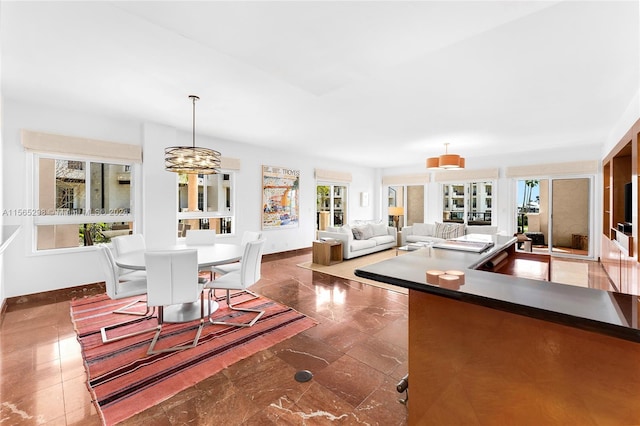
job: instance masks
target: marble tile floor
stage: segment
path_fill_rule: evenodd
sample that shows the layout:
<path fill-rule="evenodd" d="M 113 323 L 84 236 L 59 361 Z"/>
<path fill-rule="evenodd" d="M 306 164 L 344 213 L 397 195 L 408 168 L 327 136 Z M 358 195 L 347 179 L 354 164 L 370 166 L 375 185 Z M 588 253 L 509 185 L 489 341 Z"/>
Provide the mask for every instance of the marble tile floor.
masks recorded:
<path fill-rule="evenodd" d="M 609 291 L 616 291 L 600 262 L 588 261 L 575 258 L 567 258 L 551 257 L 551 280 L 560 283 Z"/>
<path fill-rule="evenodd" d="M 312 258 L 309 250 L 295 256 L 265 256 L 260 283 L 252 287 L 256 292 L 292 307 L 318 320 L 319 325 L 237 363 L 165 401 L 121 423 L 125 425 L 287 425 L 357 425 L 405 425 L 407 417 L 407 407 L 398 402 L 397 383 L 407 371 L 407 295 L 333 277 L 295 266 Z M 101 425 L 100 420 L 90 400 L 80 350 L 69 316 L 69 295 L 58 292 L 41 296 L 29 296 L 9 305 L 0 329 L 0 425 Z M 308 383 L 297 383 L 293 375 L 300 370 L 310 370 L 314 376 Z M 98 293 L 102 290 L 92 287 L 84 293 Z"/>
<path fill-rule="evenodd" d="M 394 387 L 407 370 L 407 295 L 323 274 L 295 266 L 312 258 L 308 250 L 295 254 L 265 256 L 261 281 L 253 287 L 256 292 L 292 307 L 318 320 L 319 325 L 237 363 L 165 401 L 121 423 L 125 425 L 334 425 L 404 425 L 407 421 L 407 407 L 397 402 L 401 396 Z M 85 375 L 79 348 L 69 316 L 69 300 L 76 295 L 103 292 L 102 287 L 95 285 L 71 293 L 63 291 L 25 297 L 9 305 L 0 328 L 0 423 L 14 425 L 97 425 L 101 423 L 85 386 Z M 300 384 L 293 379 L 298 370 L 310 370 L 314 375 L 311 381 Z"/>

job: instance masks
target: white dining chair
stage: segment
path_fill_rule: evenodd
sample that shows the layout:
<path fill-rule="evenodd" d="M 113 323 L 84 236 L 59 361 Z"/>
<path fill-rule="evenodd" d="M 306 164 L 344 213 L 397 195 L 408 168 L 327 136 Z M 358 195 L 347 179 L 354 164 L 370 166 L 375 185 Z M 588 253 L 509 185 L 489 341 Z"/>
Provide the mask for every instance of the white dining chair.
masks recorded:
<path fill-rule="evenodd" d="M 194 230 L 190 229 L 186 231 L 186 237 L 185 244 L 188 246 L 207 245 L 211 245 L 215 244 L 216 238 L 216 233 L 215 229 L 200 229 Z"/>
<path fill-rule="evenodd" d="M 116 258 L 123 255 L 133 252 L 146 250 L 146 245 L 142 234 L 132 234 L 128 235 L 125 235 L 113 237 L 111 240 L 113 250 L 113 254 Z M 134 277 L 141 274 L 147 275 L 144 271 L 134 271 L 124 268 L 119 268 L 121 278 L 125 278 L 131 274 Z"/>
<path fill-rule="evenodd" d="M 129 235 L 125 235 L 113 237 L 111 240 L 111 242 L 114 248 L 116 256 L 117 256 L 137 251 L 142 251 L 146 249 L 144 238 L 141 234 L 131 234 Z"/>
<path fill-rule="evenodd" d="M 214 275 L 212 278 L 217 274 L 223 275 L 232 272 L 240 270 L 241 265 L 241 261 L 233 263 L 215 266 L 212 269 Z M 245 231 L 242 238 L 241 242 L 241 246 L 244 248 L 248 242 L 256 241 L 262 238 L 262 233 L 253 231 Z"/>
<path fill-rule="evenodd" d="M 186 231 L 186 237 L 185 244 L 188 246 L 202 246 L 211 245 L 215 244 L 216 237 L 216 233 L 215 229 L 202 229 L 192 230 L 190 229 Z M 199 269 L 202 271 L 207 271 L 209 274 L 209 279 L 213 279 L 214 273 L 211 267 L 206 267 Z"/>
<path fill-rule="evenodd" d="M 203 285 L 198 282 L 198 269 L 197 250 L 193 249 L 179 250 L 151 251 L 145 253 L 145 261 L 147 273 L 147 306 L 157 307 L 157 325 L 155 334 L 147 351 L 148 355 L 182 350 L 195 347 L 197 344 L 204 326 L 205 315 L 204 304 Z M 169 306 L 196 302 L 200 297 L 200 322 L 194 340 L 189 344 L 176 345 L 166 348 L 156 349 L 156 345 L 160 338 L 165 322 L 164 309 Z"/>
<path fill-rule="evenodd" d="M 211 303 L 211 299 L 215 297 L 215 289 L 221 289 L 226 290 L 226 299 L 227 305 L 232 311 L 251 312 L 258 314 L 252 320 L 246 323 L 242 323 L 227 321 L 213 319 L 210 314 L 209 319 L 212 324 L 226 325 L 242 327 L 251 327 L 265 312 L 260 310 L 236 307 L 241 304 L 259 297 L 258 295 L 250 291 L 249 287 L 259 281 L 261 274 L 261 262 L 265 243 L 265 239 L 259 239 L 259 240 L 247 242 L 243 254 L 240 270 L 228 273 L 215 280 L 211 281 L 205 286 L 209 291 L 209 303 Z M 240 291 L 252 295 L 253 297 L 232 305 L 231 295 L 232 290 Z"/>
<path fill-rule="evenodd" d="M 133 275 L 128 276 L 126 280 L 120 279 L 119 269 L 108 246 L 103 244 L 97 245 L 100 265 L 104 274 L 106 293 L 111 299 L 116 300 L 126 298 L 133 296 L 141 296 L 147 294 L 147 282 L 146 275 L 136 277 Z M 146 303 L 145 298 L 139 298 L 111 312 L 118 314 L 124 314 L 144 317 L 152 315 L 152 311 Z M 108 332 L 128 324 L 135 321 L 129 321 L 103 327 L 101 329 L 101 334 L 103 343 L 107 343 L 146 332 L 151 330 L 144 330 L 138 333 L 131 333 L 112 338 L 107 337 Z M 145 303 L 146 311 L 134 310 L 129 310 L 134 306 L 141 304 Z"/>

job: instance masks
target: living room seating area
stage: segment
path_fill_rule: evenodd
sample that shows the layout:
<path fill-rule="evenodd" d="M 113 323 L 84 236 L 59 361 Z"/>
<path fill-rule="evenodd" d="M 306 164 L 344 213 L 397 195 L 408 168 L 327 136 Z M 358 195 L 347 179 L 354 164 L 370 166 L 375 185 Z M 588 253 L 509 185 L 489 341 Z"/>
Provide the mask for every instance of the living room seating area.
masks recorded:
<path fill-rule="evenodd" d="M 434 223 L 415 223 L 410 226 L 403 226 L 401 233 L 401 245 L 424 242 L 431 243 L 441 242 L 447 239 L 459 237 L 470 234 L 498 234 L 497 226 L 472 225 L 468 225 L 456 223 L 442 223 L 436 222 Z"/>
<path fill-rule="evenodd" d="M 343 259 L 348 259 L 388 249 L 396 246 L 397 242 L 397 235 L 396 228 L 387 225 L 381 222 L 372 222 L 353 225 L 344 225 L 340 227 L 328 227 L 323 231 L 318 231 L 318 239 L 334 239 L 342 242 L 343 254 Z"/>

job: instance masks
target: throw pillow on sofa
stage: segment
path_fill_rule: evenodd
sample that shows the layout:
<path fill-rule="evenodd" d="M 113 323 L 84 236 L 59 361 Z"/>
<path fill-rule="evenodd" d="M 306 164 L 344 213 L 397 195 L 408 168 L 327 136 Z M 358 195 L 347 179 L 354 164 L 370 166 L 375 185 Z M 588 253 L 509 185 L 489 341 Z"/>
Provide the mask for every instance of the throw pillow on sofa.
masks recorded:
<path fill-rule="evenodd" d="M 359 228 L 361 227 L 353 227 L 352 230 L 353 236 L 355 240 L 362 240 L 363 238 L 363 233 L 362 229 Z"/>
<path fill-rule="evenodd" d="M 380 223 L 376 224 L 372 224 L 370 225 L 372 232 L 373 236 L 383 236 L 388 234 L 387 231 L 387 225 L 383 223 Z"/>
<path fill-rule="evenodd" d="M 446 239 L 456 238 L 464 235 L 464 224 L 450 223 L 440 223 L 436 222 L 435 227 L 435 237 Z"/>
<path fill-rule="evenodd" d="M 412 225 L 413 235 L 428 236 L 433 236 L 435 233 L 435 224 L 429 223 L 415 223 Z"/>
<path fill-rule="evenodd" d="M 358 226 L 352 227 L 353 235 L 354 235 L 354 239 L 359 240 L 365 240 L 370 238 L 374 236 L 374 234 L 370 225 L 365 225 L 361 226 Z"/>

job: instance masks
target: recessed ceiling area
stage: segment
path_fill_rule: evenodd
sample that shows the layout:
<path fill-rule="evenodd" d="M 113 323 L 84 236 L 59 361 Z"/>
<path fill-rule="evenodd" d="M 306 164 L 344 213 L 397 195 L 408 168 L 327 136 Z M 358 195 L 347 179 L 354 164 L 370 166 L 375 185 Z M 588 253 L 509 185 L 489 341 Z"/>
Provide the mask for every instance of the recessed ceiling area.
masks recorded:
<path fill-rule="evenodd" d="M 270 2 L 174 1 L 52 2 L 2 2 L 0 10 L 2 96 L 112 116 L 160 123 L 189 131 L 191 122 L 187 95 L 198 94 L 198 134 L 333 159 L 358 158 L 358 163 L 375 168 L 423 164 L 426 157 L 441 155 L 444 143 L 450 143 L 450 151 L 464 154 L 469 165 L 474 156 L 546 150 L 559 146 L 601 146 L 638 92 L 640 77 L 638 1 L 564 1 Z"/>

